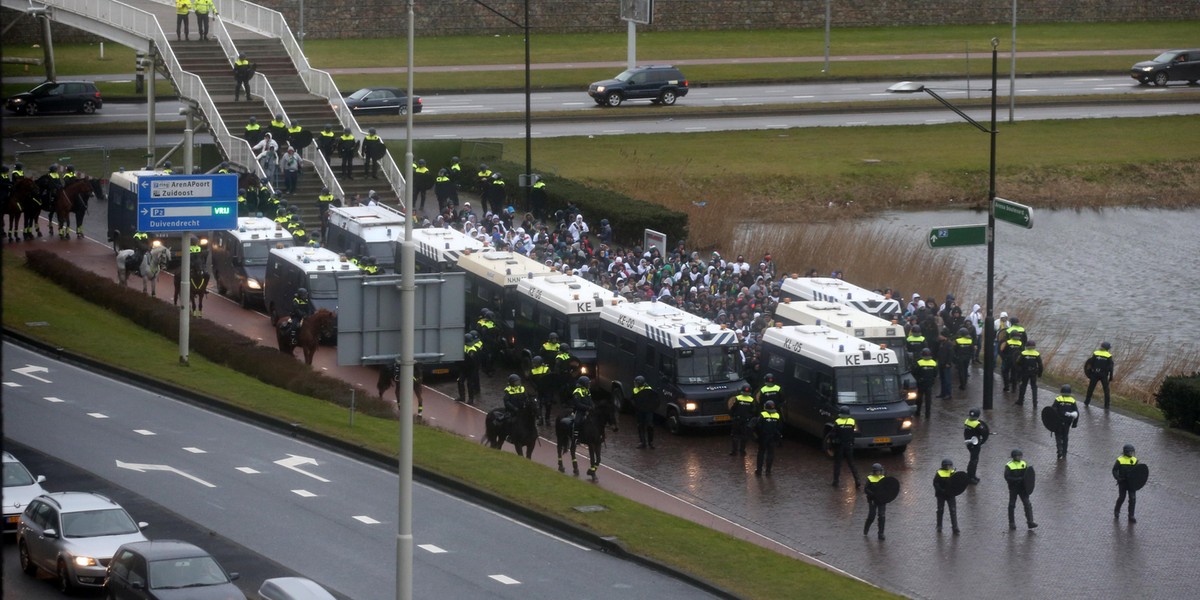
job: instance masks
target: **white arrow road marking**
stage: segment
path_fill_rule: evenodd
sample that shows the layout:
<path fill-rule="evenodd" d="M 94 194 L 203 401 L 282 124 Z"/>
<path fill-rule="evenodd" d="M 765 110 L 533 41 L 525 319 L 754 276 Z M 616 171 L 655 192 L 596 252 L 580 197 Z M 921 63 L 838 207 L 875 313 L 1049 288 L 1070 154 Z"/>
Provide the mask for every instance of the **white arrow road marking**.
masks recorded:
<path fill-rule="evenodd" d="M 182 449 L 190 453 L 197 454 L 203 454 L 207 452 L 202 449 L 194 447 L 186 447 Z"/>
<path fill-rule="evenodd" d="M 378 524 L 381 522 L 368 516 L 353 516 L 354 519 L 361 522 L 365 524 Z"/>
<path fill-rule="evenodd" d="M 108 416 L 102 413 L 87 413 L 89 417 L 90 416 L 97 419 L 105 419 L 109 418 Z"/>
<path fill-rule="evenodd" d="M 59 398 L 55 397 L 44 397 L 44 401 L 45 400 L 52 403 L 61 403 L 65 402 L 65 401 Z"/>
<path fill-rule="evenodd" d="M 316 494 L 306 490 L 300 489 L 290 490 L 294 493 L 299 496 L 307 498 L 316 497 Z"/>
<path fill-rule="evenodd" d="M 31 374 L 37 372 L 44 373 L 48 373 L 49 369 L 46 367 L 32 365 L 28 365 L 24 367 L 11 370 L 12 371 L 26 376 L 38 381 L 45 383 L 52 383 L 52 381 Z"/>
<path fill-rule="evenodd" d="M 210 488 L 215 488 L 217 486 L 180 470 L 166 465 L 140 464 L 126 463 L 116 459 L 116 466 L 120 468 L 132 470 L 143 473 L 150 471 L 161 471 L 172 472 Z"/>
<path fill-rule="evenodd" d="M 9 387 L 15 388 L 22 387 L 21 384 L 14 382 L 3 382 L 3 385 Z"/>
<path fill-rule="evenodd" d="M 156 435 L 153 431 L 149 430 L 141 429 L 137 430 L 134 430 L 134 432 L 144 436 L 152 436 Z"/>
<path fill-rule="evenodd" d="M 435 554 L 446 553 L 447 551 L 437 546 L 430 544 L 423 544 L 418 546 L 418 547 Z"/>
<path fill-rule="evenodd" d="M 237 470 L 246 474 L 259 474 L 260 472 L 250 467 L 237 467 Z"/>
<path fill-rule="evenodd" d="M 318 465 L 317 459 L 289 454 L 289 458 L 281 459 L 273 462 L 279 465 L 315 479 L 322 482 L 328 483 L 330 480 L 308 472 L 299 468 L 299 465 L 311 465 L 315 466 Z"/>
<path fill-rule="evenodd" d="M 506 585 L 520 584 L 520 581 L 516 580 L 505 575 L 501 575 L 489 575 L 490 578 Z"/>

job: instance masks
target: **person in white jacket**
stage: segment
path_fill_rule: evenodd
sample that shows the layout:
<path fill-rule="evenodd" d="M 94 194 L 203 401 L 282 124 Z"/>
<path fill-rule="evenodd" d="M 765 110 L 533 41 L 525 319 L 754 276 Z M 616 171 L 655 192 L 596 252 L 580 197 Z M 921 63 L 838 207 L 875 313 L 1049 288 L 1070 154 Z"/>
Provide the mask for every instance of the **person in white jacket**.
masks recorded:
<path fill-rule="evenodd" d="M 983 317 L 980 304 L 973 304 L 972 310 L 966 319 L 972 324 L 975 332 L 974 349 L 974 356 L 973 361 L 976 365 L 980 363 L 979 355 L 982 347 L 982 342 L 983 330 L 981 325 Z"/>
<path fill-rule="evenodd" d="M 278 158 L 279 146 L 277 142 L 273 140 L 270 133 L 266 133 L 261 141 L 260 141 L 252 147 L 258 162 L 263 169 L 268 181 L 270 181 L 275 188 L 279 189 L 278 172 Z"/>

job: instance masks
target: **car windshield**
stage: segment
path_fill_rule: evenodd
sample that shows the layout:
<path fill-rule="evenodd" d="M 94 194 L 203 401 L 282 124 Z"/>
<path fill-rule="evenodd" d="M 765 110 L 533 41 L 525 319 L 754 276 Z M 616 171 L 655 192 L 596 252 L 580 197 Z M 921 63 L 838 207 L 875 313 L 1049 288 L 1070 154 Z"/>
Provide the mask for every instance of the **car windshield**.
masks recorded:
<path fill-rule="evenodd" d="M 216 585 L 228 583 L 229 579 L 224 571 L 212 557 L 204 556 L 151 561 L 148 563 L 149 583 L 150 589 L 173 589 Z"/>
<path fill-rule="evenodd" d="M 355 100 L 361 100 L 367 96 L 372 90 L 365 88 L 356 91 L 347 97 Z"/>
<path fill-rule="evenodd" d="M 599 336 L 599 325 L 600 319 L 598 315 L 577 315 L 569 318 L 568 326 L 569 328 L 568 337 L 571 349 L 595 349 L 595 344 L 594 340 Z"/>
<path fill-rule="evenodd" d="M 30 473 L 25 469 L 23 465 L 17 462 L 3 462 L 3 487 L 28 486 L 33 484 L 34 480 Z"/>
<path fill-rule="evenodd" d="M 632 76 L 637 73 L 633 70 L 626 70 L 615 77 L 614 79 L 624 82 L 629 80 Z"/>
<path fill-rule="evenodd" d="M 899 398 L 899 371 L 896 365 L 853 367 L 836 370 L 837 402 L 840 404 L 876 404 L 896 402 Z"/>
<path fill-rule="evenodd" d="M 1153 58 L 1153 62 L 1168 63 L 1172 61 L 1179 53 L 1173 52 L 1164 52 L 1154 59 Z"/>
<path fill-rule="evenodd" d="M 81 538 L 112 535 L 120 535 L 138 533 L 138 527 L 124 510 L 118 508 L 62 513 L 63 536 L 69 538 Z"/>
<path fill-rule="evenodd" d="M 741 378 L 741 358 L 736 346 L 712 346 L 679 350 L 677 354 L 677 381 L 683 384 L 706 384 L 734 381 Z"/>

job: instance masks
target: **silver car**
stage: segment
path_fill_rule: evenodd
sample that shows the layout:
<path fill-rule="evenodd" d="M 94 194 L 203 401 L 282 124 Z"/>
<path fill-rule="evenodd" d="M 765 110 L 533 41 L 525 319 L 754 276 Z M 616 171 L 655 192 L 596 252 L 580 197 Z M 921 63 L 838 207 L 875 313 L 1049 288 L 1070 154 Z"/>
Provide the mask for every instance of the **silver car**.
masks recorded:
<path fill-rule="evenodd" d="M 82 492 L 58 492 L 39 496 L 33 499 L 21 516 L 18 524 L 17 541 L 21 568 L 28 575 L 35 576 L 39 569 L 55 574 L 59 591 L 70 593 L 80 588 L 99 588 L 104 584 L 107 566 L 118 548 L 123 544 L 147 540 L 140 530 L 148 524 L 135 522 L 119 504 L 102 495 Z"/>
<path fill-rule="evenodd" d="M 2 454 L 3 468 L 3 505 L 4 533 L 15 533 L 17 529 L 20 515 L 28 504 L 36 497 L 46 493 L 40 484 L 46 480 L 45 476 L 32 476 L 25 466 L 5 450 Z"/>

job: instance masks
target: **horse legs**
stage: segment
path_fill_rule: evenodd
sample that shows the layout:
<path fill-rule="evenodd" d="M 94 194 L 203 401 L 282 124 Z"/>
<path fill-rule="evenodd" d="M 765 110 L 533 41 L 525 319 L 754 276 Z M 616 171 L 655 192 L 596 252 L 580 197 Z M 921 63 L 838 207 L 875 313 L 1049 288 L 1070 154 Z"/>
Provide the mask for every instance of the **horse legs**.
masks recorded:
<path fill-rule="evenodd" d="M 589 452 L 590 466 L 587 472 L 593 482 L 597 481 L 597 470 L 600 463 L 600 449 L 589 445 Z"/>
<path fill-rule="evenodd" d="M 573 436 L 570 446 L 570 453 L 573 472 L 575 476 L 579 476 L 579 469 L 577 457 L 577 448 L 578 442 Z"/>

